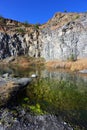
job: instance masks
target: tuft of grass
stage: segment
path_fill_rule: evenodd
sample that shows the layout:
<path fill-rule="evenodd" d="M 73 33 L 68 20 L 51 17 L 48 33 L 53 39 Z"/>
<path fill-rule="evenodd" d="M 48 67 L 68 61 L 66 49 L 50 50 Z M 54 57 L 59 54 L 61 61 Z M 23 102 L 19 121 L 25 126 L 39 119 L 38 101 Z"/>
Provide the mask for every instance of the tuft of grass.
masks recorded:
<path fill-rule="evenodd" d="M 77 19 L 81 17 L 78 15 L 74 18 Z"/>
<path fill-rule="evenodd" d="M 39 29 L 40 23 L 39 25 L 38 23 L 34 25 L 34 29 L 37 30 Z"/>
<path fill-rule="evenodd" d="M 32 112 L 37 115 L 43 115 L 44 113 L 41 108 L 40 106 L 41 105 L 37 103 L 36 105 L 29 106 L 29 107 L 31 111 Z"/>
<path fill-rule="evenodd" d="M 69 61 L 76 61 L 75 55 L 73 54 L 72 54 L 66 59 Z"/>
<path fill-rule="evenodd" d="M 5 20 L 4 17 L 0 16 L 0 22 L 1 24 L 5 24 Z"/>
<path fill-rule="evenodd" d="M 21 28 L 16 29 L 14 30 L 17 31 L 19 33 L 24 34 L 25 32 L 25 30 Z"/>
<path fill-rule="evenodd" d="M 25 27 L 29 27 L 30 25 L 28 21 L 26 21 L 23 23 Z"/>
<path fill-rule="evenodd" d="M 35 104 L 37 105 L 31 105 L 28 97 L 25 97 L 22 103 L 22 107 L 26 109 L 26 108 L 30 110 L 30 112 L 36 115 L 42 115 L 46 113 L 47 112 L 44 112 L 41 108 L 40 104 L 38 103 Z"/>

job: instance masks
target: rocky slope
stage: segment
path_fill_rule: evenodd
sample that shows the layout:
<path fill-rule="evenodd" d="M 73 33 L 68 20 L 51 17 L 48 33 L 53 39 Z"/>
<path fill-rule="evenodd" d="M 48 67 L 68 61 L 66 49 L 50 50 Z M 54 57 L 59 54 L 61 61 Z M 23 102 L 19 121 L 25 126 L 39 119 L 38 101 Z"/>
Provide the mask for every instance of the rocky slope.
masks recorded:
<path fill-rule="evenodd" d="M 75 60 L 78 58 L 86 58 L 87 56 L 87 13 L 79 13 L 81 14 L 73 13 L 56 13 L 52 19 L 50 20 L 45 24 L 38 26 L 40 25 L 32 25 L 25 23 L 21 23 L 16 21 L 5 19 L 1 17 L 0 20 L 0 59 L 6 58 L 6 57 L 22 55 L 27 55 L 31 57 L 42 57 L 46 59 L 47 61 L 52 60 L 64 60 L 62 61 L 69 60 Z"/>

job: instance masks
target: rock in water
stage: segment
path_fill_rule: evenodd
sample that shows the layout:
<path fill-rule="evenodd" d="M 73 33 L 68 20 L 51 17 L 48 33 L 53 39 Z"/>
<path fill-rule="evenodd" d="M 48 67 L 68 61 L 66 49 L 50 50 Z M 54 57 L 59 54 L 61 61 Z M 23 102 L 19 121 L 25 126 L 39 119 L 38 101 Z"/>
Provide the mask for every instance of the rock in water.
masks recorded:
<path fill-rule="evenodd" d="M 35 74 L 32 74 L 31 77 L 34 78 L 39 77 Z"/>
<path fill-rule="evenodd" d="M 16 79 L 8 78 L 10 79 L 5 79 L 3 80 L 2 78 L 1 82 L 2 80 L 1 84 L 2 86 L 0 88 L 0 106 L 1 106 L 7 103 L 9 99 L 10 101 L 12 97 L 15 98 L 17 93 L 23 88 L 27 86 L 31 81 L 33 79 L 29 78 L 22 78 L 18 79 L 14 78 Z"/>
<path fill-rule="evenodd" d="M 8 78 L 9 77 L 9 73 L 6 73 L 2 75 L 2 78 Z"/>
<path fill-rule="evenodd" d="M 85 74 L 87 74 L 87 69 L 83 69 L 85 70 L 81 70 L 78 72 Z"/>
<path fill-rule="evenodd" d="M 21 78 L 19 79 L 14 81 L 14 84 L 18 84 L 21 88 L 23 85 L 23 87 L 27 85 L 31 82 L 32 79 L 30 78 Z"/>

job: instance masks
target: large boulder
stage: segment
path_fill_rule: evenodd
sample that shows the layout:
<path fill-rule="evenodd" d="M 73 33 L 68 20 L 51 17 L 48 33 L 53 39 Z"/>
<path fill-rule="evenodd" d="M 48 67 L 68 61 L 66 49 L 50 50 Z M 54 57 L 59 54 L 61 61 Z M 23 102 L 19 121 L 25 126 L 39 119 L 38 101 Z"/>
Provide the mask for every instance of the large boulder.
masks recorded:
<path fill-rule="evenodd" d="M 7 78 L 0 78 L 0 105 L 3 105 L 9 101 L 12 97 L 14 98 L 19 91 L 23 88 L 27 86 L 31 81 L 31 78 L 18 78 L 20 79 L 14 78 L 9 78 L 5 77 Z"/>

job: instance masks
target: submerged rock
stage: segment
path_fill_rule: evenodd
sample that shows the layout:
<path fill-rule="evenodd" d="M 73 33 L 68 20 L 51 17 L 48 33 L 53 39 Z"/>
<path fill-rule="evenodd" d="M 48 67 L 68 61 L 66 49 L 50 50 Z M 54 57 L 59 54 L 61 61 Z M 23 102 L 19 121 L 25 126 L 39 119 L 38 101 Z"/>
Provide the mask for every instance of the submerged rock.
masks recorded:
<path fill-rule="evenodd" d="M 87 74 L 87 69 L 83 69 L 85 70 L 81 70 L 78 72 L 85 74 Z"/>
<path fill-rule="evenodd" d="M 6 81 L 5 79 L 1 78 L 0 79 L 0 87 L 4 86 L 7 82 Z"/>
<path fill-rule="evenodd" d="M 8 78 L 9 77 L 9 73 L 6 73 L 2 75 L 2 78 Z"/>

